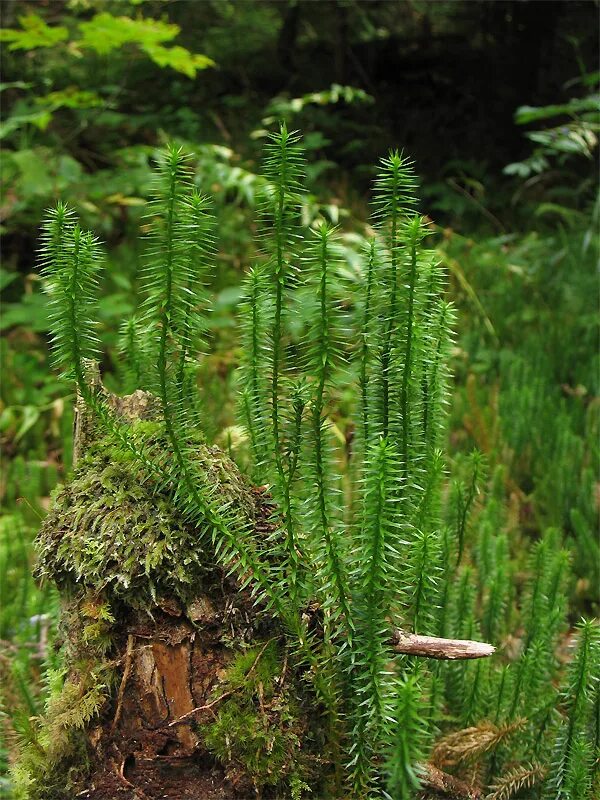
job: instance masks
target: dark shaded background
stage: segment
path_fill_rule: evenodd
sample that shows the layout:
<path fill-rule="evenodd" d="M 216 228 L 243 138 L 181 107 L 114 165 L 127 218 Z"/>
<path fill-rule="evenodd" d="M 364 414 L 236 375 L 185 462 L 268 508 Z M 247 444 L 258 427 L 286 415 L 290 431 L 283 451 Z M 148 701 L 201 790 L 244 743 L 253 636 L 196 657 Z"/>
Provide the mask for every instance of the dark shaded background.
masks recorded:
<path fill-rule="evenodd" d="M 291 123 L 307 134 L 318 132 L 310 158 L 330 163 L 326 176 L 328 192 L 334 186 L 348 206 L 366 199 L 373 163 L 391 147 L 402 147 L 414 157 L 425 187 L 426 199 L 442 224 L 455 225 L 452 201 L 435 204 L 436 183 L 458 176 L 463 192 L 471 192 L 463 179 L 485 182 L 489 212 L 505 220 L 510 213 L 510 181 L 502 177 L 503 166 L 524 156 L 532 148 L 514 122 L 516 107 L 563 101 L 572 95 L 571 80 L 598 66 L 598 7 L 596 2 L 556 1 L 444 2 L 332 0 L 328 2 L 239 0 L 176 0 L 169 3 L 79 0 L 75 2 L 5 0 L 1 5 L 3 27 L 17 26 L 19 17 L 32 10 L 51 25 L 80 23 L 100 11 L 168 20 L 182 27 L 176 43 L 214 58 L 217 67 L 200 72 L 194 80 L 139 57 L 126 49 L 103 56 L 87 51 L 66 59 L 60 48 L 30 51 L 3 49 L 3 82 L 26 81 L 31 96 L 73 85 L 100 93 L 109 109 L 60 110 L 46 129 L 20 131 L 4 142 L 8 147 L 39 146 L 70 156 L 81 165 L 84 178 L 126 168 L 116 151 L 135 144 L 155 145 L 167 136 L 185 139 L 193 145 L 209 142 L 226 144 L 250 165 L 256 164 L 263 140 L 252 138 L 273 99 L 328 89 L 334 82 L 365 90 L 374 102 L 311 106 L 295 115 Z M 64 183 L 52 192 L 32 189 L 32 197 L 22 197 L 7 169 L 4 184 L 18 196 L 3 207 L 5 256 L 15 256 L 22 269 L 30 270 L 40 212 L 64 189 L 70 198 L 85 197 L 97 189 Z M 104 236 L 115 241 L 123 237 L 129 213 L 126 207 L 99 226 Z M 3 92 L 4 117 L 27 101 L 20 89 Z M 97 219 L 87 221 L 98 229 Z"/>

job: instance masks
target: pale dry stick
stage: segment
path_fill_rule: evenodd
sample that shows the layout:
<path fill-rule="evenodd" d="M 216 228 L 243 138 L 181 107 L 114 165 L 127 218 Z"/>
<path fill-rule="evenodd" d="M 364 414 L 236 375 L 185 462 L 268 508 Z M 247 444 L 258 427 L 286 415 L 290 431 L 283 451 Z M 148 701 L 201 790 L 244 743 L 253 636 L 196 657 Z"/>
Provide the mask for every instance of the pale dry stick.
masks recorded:
<path fill-rule="evenodd" d="M 125 767 L 126 759 L 123 759 L 120 767 L 118 773 L 118 777 L 123 783 L 125 785 L 130 788 L 138 800 L 152 800 L 141 788 L 137 787 L 126 778 L 124 773 Z"/>
<path fill-rule="evenodd" d="M 393 631 L 390 643 L 394 652 L 407 655 L 444 660 L 462 660 L 484 658 L 493 655 L 496 649 L 492 644 L 468 640 L 451 639 L 413 634 L 397 629 Z"/>
<path fill-rule="evenodd" d="M 125 656 L 125 664 L 123 674 L 119 688 L 115 715 L 111 727 L 111 735 L 114 734 L 121 715 L 122 705 L 125 689 L 131 672 L 134 638 L 133 634 L 128 634 L 127 646 Z"/>
<path fill-rule="evenodd" d="M 284 652 L 284 660 L 282 669 L 281 674 L 277 680 L 280 686 L 283 686 L 285 679 L 287 671 L 288 661 L 288 653 L 287 648 Z"/>
<path fill-rule="evenodd" d="M 200 711 L 209 710 L 214 706 L 226 698 L 234 693 L 234 690 L 230 690 L 209 703 L 192 709 L 176 719 L 170 722 L 167 727 L 172 727 L 180 723 L 189 717 Z"/>

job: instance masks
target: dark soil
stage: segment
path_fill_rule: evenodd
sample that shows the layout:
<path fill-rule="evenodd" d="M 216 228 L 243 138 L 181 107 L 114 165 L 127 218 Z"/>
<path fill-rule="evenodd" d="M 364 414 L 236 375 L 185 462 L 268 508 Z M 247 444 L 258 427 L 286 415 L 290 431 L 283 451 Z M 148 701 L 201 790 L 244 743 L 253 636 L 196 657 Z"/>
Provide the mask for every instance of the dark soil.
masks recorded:
<path fill-rule="evenodd" d="M 167 756 L 159 756 L 153 759 L 135 759 L 131 756 L 119 766 L 115 763 L 114 767 L 119 769 L 107 769 L 97 772 L 90 782 L 90 789 L 77 796 L 87 800 L 143 800 L 147 798 L 153 800 L 233 800 L 256 798 L 255 792 L 248 794 L 247 790 L 239 792 L 225 776 L 223 768 L 207 758 L 174 759 Z"/>

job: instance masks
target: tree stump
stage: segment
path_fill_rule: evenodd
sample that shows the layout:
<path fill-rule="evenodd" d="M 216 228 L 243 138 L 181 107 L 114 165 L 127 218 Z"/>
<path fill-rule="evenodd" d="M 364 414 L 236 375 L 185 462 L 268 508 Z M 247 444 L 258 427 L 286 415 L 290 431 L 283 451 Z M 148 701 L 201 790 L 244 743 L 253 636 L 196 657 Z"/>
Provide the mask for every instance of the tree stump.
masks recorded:
<path fill-rule="evenodd" d="M 76 430 L 78 461 L 71 484 L 58 489 L 37 541 L 39 557 L 37 577 L 57 583 L 62 600 L 58 642 L 60 667 L 50 678 L 52 688 L 45 716 L 35 723 L 34 742 L 25 749 L 15 774 L 30 787 L 29 796 L 40 800 L 182 798 L 200 800 L 301 797 L 308 782 L 316 793 L 328 768 L 320 759 L 319 719 L 309 684 L 288 654 L 279 624 L 222 570 L 198 533 L 178 515 L 164 490 L 133 458 L 95 430 L 92 437 L 83 413 Z M 243 509 L 262 538 L 271 532 L 269 499 L 245 480 L 231 460 L 218 449 L 197 442 L 198 459 L 223 499 Z M 130 424 L 131 435 L 149 441 L 154 448 L 166 444 L 152 396 L 140 391 L 126 398 L 108 398 L 113 410 Z"/>

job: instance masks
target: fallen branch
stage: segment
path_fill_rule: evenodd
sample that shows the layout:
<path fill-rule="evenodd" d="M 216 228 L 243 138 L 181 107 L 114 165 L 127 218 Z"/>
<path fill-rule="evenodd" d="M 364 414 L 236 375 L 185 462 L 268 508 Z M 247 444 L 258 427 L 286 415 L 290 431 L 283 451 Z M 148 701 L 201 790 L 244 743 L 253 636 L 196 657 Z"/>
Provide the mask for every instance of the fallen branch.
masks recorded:
<path fill-rule="evenodd" d="M 491 656 L 495 651 L 495 647 L 489 644 L 470 640 L 458 640 L 412 634 L 398 629 L 393 632 L 391 640 L 392 648 L 396 653 L 442 660 L 460 660 L 481 658 Z"/>

